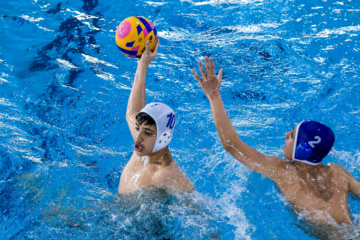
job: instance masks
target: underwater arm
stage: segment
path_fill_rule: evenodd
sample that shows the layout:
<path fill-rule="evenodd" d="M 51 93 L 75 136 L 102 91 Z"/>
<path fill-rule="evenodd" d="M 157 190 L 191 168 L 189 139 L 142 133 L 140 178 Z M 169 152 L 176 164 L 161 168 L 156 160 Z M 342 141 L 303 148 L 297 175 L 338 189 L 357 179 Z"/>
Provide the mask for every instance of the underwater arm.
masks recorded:
<path fill-rule="evenodd" d="M 126 119 L 133 138 L 135 138 L 135 130 L 136 116 L 139 111 L 145 106 L 146 100 L 145 95 L 146 79 L 146 75 L 148 67 L 152 60 L 156 57 L 159 44 L 159 40 L 158 42 L 154 51 L 155 52 L 150 52 L 150 43 L 148 40 L 146 43 L 146 47 L 145 51 L 141 57 L 138 61 L 134 82 L 129 98 L 127 108 L 126 115 Z"/>
<path fill-rule="evenodd" d="M 241 141 L 226 112 L 219 91 L 222 79 L 222 68 L 219 72 L 218 76 L 216 77 L 212 58 L 209 59 L 205 57 L 206 74 L 200 60 L 199 65 L 202 77 L 199 77 L 193 69 L 192 72 L 195 77 L 199 82 L 204 92 L 209 99 L 214 120 L 220 139 L 225 150 L 231 154 L 242 163 L 249 168 L 257 172 L 265 175 L 271 178 L 276 177 L 273 170 L 278 167 L 280 168 L 282 162 L 280 158 L 265 155 L 257 151 L 242 141 Z"/>

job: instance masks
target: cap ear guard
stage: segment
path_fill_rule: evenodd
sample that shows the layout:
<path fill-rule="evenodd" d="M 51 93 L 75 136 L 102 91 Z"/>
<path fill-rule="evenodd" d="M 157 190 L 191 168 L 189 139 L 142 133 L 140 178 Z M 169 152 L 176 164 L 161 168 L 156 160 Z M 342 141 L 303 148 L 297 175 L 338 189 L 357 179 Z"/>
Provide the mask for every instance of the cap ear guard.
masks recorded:
<path fill-rule="evenodd" d="M 154 146 L 153 152 L 155 152 L 165 147 L 169 144 L 172 139 L 172 132 L 170 131 L 169 131 L 162 133 L 162 135 L 157 139 L 157 143 Z"/>
<path fill-rule="evenodd" d="M 307 160 L 311 155 L 312 157 L 313 152 L 311 147 L 308 143 L 302 142 L 304 143 L 300 143 L 296 148 L 295 153 L 295 157 L 300 160 Z"/>

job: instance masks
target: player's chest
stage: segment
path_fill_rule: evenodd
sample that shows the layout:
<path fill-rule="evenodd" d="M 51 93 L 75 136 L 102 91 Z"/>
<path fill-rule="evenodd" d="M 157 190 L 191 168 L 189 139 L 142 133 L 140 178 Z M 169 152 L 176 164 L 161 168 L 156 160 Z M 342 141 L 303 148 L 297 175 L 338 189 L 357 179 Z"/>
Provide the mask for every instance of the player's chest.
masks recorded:
<path fill-rule="evenodd" d="M 154 181 L 155 171 L 150 167 L 138 166 L 134 166 L 132 167 L 127 169 L 125 179 L 126 184 L 132 188 L 146 188 L 152 186 Z"/>

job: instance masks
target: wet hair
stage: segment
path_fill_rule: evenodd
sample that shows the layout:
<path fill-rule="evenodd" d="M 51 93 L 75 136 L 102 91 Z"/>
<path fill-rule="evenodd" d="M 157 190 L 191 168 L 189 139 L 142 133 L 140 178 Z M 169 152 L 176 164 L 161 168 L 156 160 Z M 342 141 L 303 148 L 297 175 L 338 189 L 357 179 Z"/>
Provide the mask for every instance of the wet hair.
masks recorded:
<path fill-rule="evenodd" d="M 148 114 L 143 112 L 141 112 L 136 115 L 136 120 L 137 124 L 142 125 L 144 122 L 146 126 L 147 125 L 151 125 L 149 126 L 155 125 L 155 129 L 156 128 L 156 124 L 154 119 Z"/>

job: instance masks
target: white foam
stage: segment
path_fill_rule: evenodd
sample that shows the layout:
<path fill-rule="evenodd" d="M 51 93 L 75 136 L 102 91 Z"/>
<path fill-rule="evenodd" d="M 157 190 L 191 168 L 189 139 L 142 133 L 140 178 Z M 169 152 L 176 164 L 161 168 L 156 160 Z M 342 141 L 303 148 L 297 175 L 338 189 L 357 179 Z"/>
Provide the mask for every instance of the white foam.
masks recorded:
<path fill-rule="evenodd" d="M 64 68 L 67 69 L 75 69 L 80 68 L 76 66 L 69 62 L 69 61 L 61 59 L 56 59 L 56 60 L 59 64 L 59 66 Z"/>
<path fill-rule="evenodd" d="M 99 64 L 97 63 L 101 64 L 111 67 L 118 69 L 119 68 L 105 61 L 97 59 L 97 58 L 87 55 L 83 53 L 81 54 L 85 59 L 85 60 L 89 62 Z"/>
<path fill-rule="evenodd" d="M 31 17 L 27 15 L 24 15 L 24 14 L 20 16 L 22 18 L 31 22 L 38 22 L 46 19 L 42 18 L 37 18 Z"/>
<path fill-rule="evenodd" d="M 181 2 L 188 2 L 196 6 L 209 5 L 213 5 L 213 6 L 217 5 L 226 4 L 252 4 L 261 3 L 265 1 L 263 0 L 209 0 L 200 2 L 196 2 L 189 0 L 181 0 Z"/>
<path fill-rule="evenodd" d="M 15 106 L 15 104 L 10 102 L 8 99 L 4 98 L 0 98 L 0 105 L 7 106 Z"/>
<path fill-rule="evenodd" d="M 331 35 L 342 35 L 347 34 L 351 32 L 359 32 L 360 30 L 360 25 L 356 25 L 358 26 L 351 26 L 343 27 L 335 29 L 326 29 L 316 34 L 316 37 L 321 38 L 327 38 Z"/>

